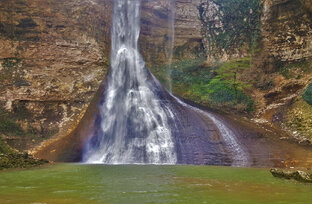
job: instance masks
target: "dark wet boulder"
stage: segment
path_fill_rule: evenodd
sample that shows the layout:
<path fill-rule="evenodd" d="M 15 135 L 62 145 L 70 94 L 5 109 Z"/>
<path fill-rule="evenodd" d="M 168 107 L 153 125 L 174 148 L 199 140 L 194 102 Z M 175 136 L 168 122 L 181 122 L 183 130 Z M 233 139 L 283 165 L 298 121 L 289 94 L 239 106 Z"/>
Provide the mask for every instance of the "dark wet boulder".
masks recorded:
<path fill-rule="evenodd" d="M 270 170 L 271 173 L 274 177 L 288 179 L 292 179 L 296 180 L 300 182 L 305 182 L 312 183 L 312 174 L 299 170 L 292 170 L 278 169 L 274 168 Z"/>

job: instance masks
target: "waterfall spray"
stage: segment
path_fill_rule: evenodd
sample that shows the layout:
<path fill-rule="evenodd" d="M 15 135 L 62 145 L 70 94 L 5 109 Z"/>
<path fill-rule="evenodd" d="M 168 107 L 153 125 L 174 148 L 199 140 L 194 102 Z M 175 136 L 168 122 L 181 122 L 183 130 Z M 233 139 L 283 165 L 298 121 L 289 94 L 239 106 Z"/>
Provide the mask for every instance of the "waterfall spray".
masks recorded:
<path fill-rule="evenodd" d="M 171 92 L 172 92 L 172 64 L 173 54 L 175 39 L 175 24 L 176 6 L 176 1 L 174 0 L 170 0 L 169 14 L 168 23 L 168 45 L 168 64 L 167 68 L 168 86 L 168 91 Z"/>

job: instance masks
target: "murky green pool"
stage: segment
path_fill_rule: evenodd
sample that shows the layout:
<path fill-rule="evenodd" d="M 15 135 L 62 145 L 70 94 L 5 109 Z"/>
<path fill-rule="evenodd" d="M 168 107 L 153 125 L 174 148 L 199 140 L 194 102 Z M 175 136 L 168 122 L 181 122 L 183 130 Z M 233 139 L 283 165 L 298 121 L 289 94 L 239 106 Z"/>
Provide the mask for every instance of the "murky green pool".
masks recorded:
<path fill-rule="evenodd" d="M 312 184 L 301 184 L 294 181 L 280 180 L 271 176 L 267 169 L 259 169 L 201 166 L 115 166 L 95 165 L 61 164 L 38 169 L 26 170 L 17 170 L 0 172 L 0 203 L 119 203 L 230 203 L 312 203 Z"/>

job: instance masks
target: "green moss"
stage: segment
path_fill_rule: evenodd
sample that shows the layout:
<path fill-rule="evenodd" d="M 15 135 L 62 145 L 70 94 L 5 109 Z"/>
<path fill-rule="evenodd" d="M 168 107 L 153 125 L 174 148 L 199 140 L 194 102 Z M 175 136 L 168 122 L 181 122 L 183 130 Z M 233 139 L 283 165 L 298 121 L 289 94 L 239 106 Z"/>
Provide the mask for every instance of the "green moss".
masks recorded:
<path fill-rule="evenodd" d="M 22 63 L 21 65 L 22 60 L 19 58 L 5 58 L 2 60 L 2 64 L 3 70 L 1 71 L 0 80 L 0 87 L 3 86 L 7 85 L 13 86 L 13 85 L 18 87 L 23 86 L 29 86 L 29 83 L 24 79 L 23 72 L 23 68 L 21 67 Z"/>
<path fill-rule="evenodd" d="M 0 133 L 7 135 L 13 135 L 22 136 L 24 133 L 20 125 L 19 125 L 13 121 L 9 119 L 0 117 Z"/>
<path fill-rule="evenodd" d="M 29 120 L 30 116 L 30 114 L 26 108 L 22 106 L 14 106 L 13 111 L 13 112 L 9 112 L 4 109 L 5 108 L 0 108 L 0 135 L 3 134 L 8 136 L 27 137 L 31 137 L 31 138 L 40 136 L 40 133 L 30 126 L 25 130 L 22 129 L 21 125 L 17 123 L 18 120 L 22 120 L 25 119 Z M 21 107 L 21 109 L 16 109 L 17 107 Z M 0 103 L 0 107 L 4 106 Z M 16 112 L 14 112 L 15 109 Z"/>
<path fill-rule="evenodd" d="M 5 58 L 4 60 L 3 58 L 2 66 L 7 69 L 13 68 L 16 67 L 21 60 L 22 59 L 16 58 Z"/>
<path fill-rule="evenodd" d="M 243 110 L 248 111 L 253 111 L 253 107 L 254 103 L 252 99 L 241 90 L 236 87 L 235 85 L 228 81 L 220 79 L 221 78 L 216 77 L 208 84 L 206 88 L 208 93 L 207 95 L 209 96 L 210 100 L 211 101 L 216 104 L 227 104 L 230 106 L 234 107 L 238 105 L 242 106 Z"/>
<path fill-rule="evenodd" d="M 302 96 L 305 101 L 309 104 L 312 105 L 312 83 L 311 83 L 304 92 Z"/>
<path fill-rule="evenodd" d="M 215 44 L 217 48 L 221 50 L 226 49 L 229 53 L 234 48 L 241 48 L 245 46 L 252 52 L 257 49 L 260 33 L 261 18 L 263 5 L 261 0 L 212 0 L 219 8 L 217 16 L 221 19 L 222 23 L 222 27 L 216 26 L 214 21 L 206 21 L 206 12 L 210 12 L 205 10 L 205 3 L 202 3 L 199 7 L 200 18 L 207 28 L 208 32 L 206 36 L 211 44 Z"/>
<path fill-rule="evenodd" d="M 280 73 L 287 79 L 296 78 L 298 79 L 302 77 L 302 74 L 312 73 L 312 65 L 308 60 L 304 59 L 301 60 L 296 62 L 286 64 L 284 63 L 280 63 L 278 66 Z"/>
<path fill-rule="evenodd" d="M 300 99 L 293 104 L 289 111 L 287 115 L 287 119 L 286 126 L 290 128 L 293 132 L 296 132 L 303 136 L 307 138 L 312 139 L 312 106 L 305 102 L 304 100 Z"/>
<path fill-rule="evenodd" d="M 187 99 L 206 105 L 222 107 L 227 106 L 227 107 L 245 111 L 253 111 L 253 102 L 251 98 L 244 93 L 244 89 L 250 85 L 246 84 L 239 80 L 240 73 L 242 70 L 250 68 L 250 63 L 251 59 L 249 58 L 236 59 L 218 66 L 207 66 L 205 63 L 205 59 L 200 58 L 195 60 L 184 60 L 173 64 L 172 77 L 173 92 L 178 95 Z M 166 79 L 167 75 L 166 70 L 166 66 L 153 67 L 151 70 L 160 81 L 162 84 L 166 84 Z"/>
<path fill-rule="evenodd" d="M 0 154 L 0 170 L 4 169 L 13 168 L 27 168 L 45 164 L 49 162 L 48 161 L 40 159 L 36 159 L 27 153 L 19 154 L 21 153 L 10 153 L 6 154 Z"/>
<path fill-rule="evenodd" d="M 245 87 L 250 86 L 252 86 L 247 84 L 239 80 L 240 76 L 242 71 L 246 69 L 250 69 L 251 67 L 251 58 L 245 57 L 247 58 L 243 58 L 231 60 L 221 65 L 219 69 L 217 71 L 219 79 L 220 78 L 227 81 L 227 83 L 228 83 L 232 84 L 230 85 L 237 88 L 235 89 L 241 90 Z"/>
<path fill-rule="evenodd" d="M 13 153 L 12 149 L 1 140 L 1 137 L 0 140 L 0 154 L 4 154 Z"/>

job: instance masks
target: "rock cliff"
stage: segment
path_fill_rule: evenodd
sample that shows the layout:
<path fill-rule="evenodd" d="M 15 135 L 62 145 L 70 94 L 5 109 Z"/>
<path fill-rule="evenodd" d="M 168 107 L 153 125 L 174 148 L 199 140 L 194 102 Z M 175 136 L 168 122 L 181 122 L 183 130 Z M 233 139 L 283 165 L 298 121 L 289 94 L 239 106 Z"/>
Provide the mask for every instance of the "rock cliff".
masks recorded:
<path fill-rule="evenodd" d="M 2 139 L 15 148 L 22 150 L 31 148 L 36 146 L 46 139 L 53 138 L 68 134 L 73 131 L 83 116 L 91 100 L 94 96 L 100 84 L 105 78 L 109 66 L 110 40 L 110 29 L 113 0 L 71 0 L 67 1 L 55 0 L 38 0 L 34 1 L 26 0 L 5 0 L 0 2 L 0 90 L 1 126 L 0 131 Z M 169 27 L 168 18 L 171 11 L 167 0 L 158 1 L 144 1 L 142 8 L 142 31 L 140 43 L 141 49 L 148 65 L 166 63 L 169 51 L 168 32 Z M 196 58 L 201 48 L 200 22 L 197 11 L 196 3 L 189 1 L 177 1 L 176 23 L 176 42 L 179 57 Z"/>
<path fill-rule="evenodd" d="M 9 0 L 0 2 L 0 90 L 2 137 L 10 144 L 19 149 L 27 149 L 50 137 L 66 134 L 72 130 L 79 121 L 107 72 L 109 57 L 110 26 L 112 5 L 110 1 L 103 3 L 96 1 L 85 1 L 75 0 L 71 1 L 51 0 L 44 1 Z M 14 130 L 10 130 L 10 124 L 21 128 L 18 133 Z"/>
<path fill-rule="evenodd" d="M 255 121 L 269 123 L 286 130 L 292 135 L 301 135 L 307 137 L 312 126 L 308 119 L 310 115 L 300 116 L 300 112 L 309 112 L 311 108 L 301 97 L 311 80 L 312 36 L 312 6 L 309 0 L 175 0 L 175 38 L 173 76 L 184 81 L 177 81 L 179 87 L 173 90 L 177 94 L 207 105 L 212 105 L 207 98 L 217 97 L 216 103 L 236 109 L 240 107 L 251 110 Z M 0 7 L 0 133 L 2 140 L 20 150 L 29 149 L 48 139 L 66 135 L 75 129 L 107 73 L 109 67 L 110 29 L 113 0 L 1 0 Z M 149 68 L 157 65 L 156 72 L 162 72 L 168 61 L 170 46 L 170 24 L 168 20 L 172 14 L 172 2 L 165 0 L 143 0 L 140 43 L 141 52 Z M 234 104 L 220 99 L 220 93 L 210 92 L 215 87 L 220 88 L 227 79 L 232 87 L 222 91 L 236 100 Z M 296 121 L 305 118 L 305 128 L 299 132 Z M 205 95 L 199 100 L 187 96 L 191 92 Z M 227 72 L 232 72 L 234 81 L 228 78 Z M 185 77 L 178 69 L 185 66 Z M 193 63 L 197 66 L 192 71 L 189 65 Z M 186 82 L 197 85 L 191 88 Z M 308 111 L 303 111 L 301 107 L 307 107 Z M 239 96 L 242 104 L 236 101 Z M 303 102 L 304 106 L 298 106 L 298 104 Z"/>

